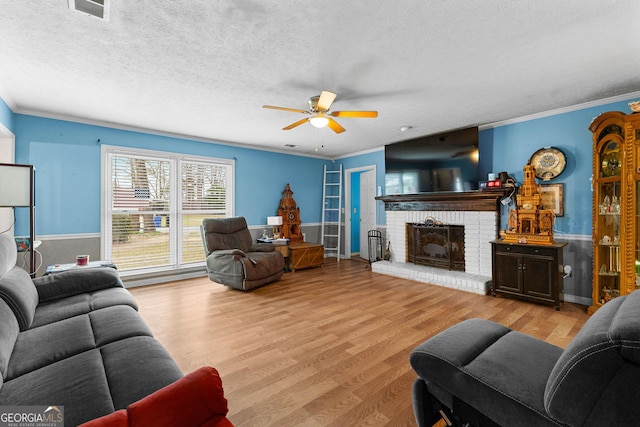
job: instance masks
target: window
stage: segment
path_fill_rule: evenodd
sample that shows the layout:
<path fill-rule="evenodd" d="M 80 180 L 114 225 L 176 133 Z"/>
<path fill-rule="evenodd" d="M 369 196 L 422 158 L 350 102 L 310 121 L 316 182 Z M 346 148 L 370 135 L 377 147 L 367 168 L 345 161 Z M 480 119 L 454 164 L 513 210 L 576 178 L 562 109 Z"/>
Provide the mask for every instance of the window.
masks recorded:
<path fill-rule="evenodd" d="M 418 173 L 411 171 L 412 172 L 404 171 L 406 172 L 385 173 L 385 194 L 403 194 L 416 193 L 418 186 Z"/>
<path fill-rule="evenodd" d="M 102 236 L 104 258 L 112 260 L 122 272 L 149 272 L 181 268 L 204 263 L 204 251 L 199 228 L 204 218 L 233 216 L 233 191 L 234 161 L 228 160 L 179 156 L 166 153 L 103 146 L 104 212 Z"/>

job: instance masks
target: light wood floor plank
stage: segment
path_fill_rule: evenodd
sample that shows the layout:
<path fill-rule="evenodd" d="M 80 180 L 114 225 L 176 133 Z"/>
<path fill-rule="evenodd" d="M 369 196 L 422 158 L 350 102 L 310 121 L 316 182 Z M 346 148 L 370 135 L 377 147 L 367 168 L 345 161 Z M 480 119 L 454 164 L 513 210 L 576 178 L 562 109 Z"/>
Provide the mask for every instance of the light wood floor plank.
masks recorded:
<path fill-rule="evenodd" d="M 235 291 L 202 278 L 131 289 L 143 316 L 156 336 L 166 347 L 185 373 L 210 364 L 220 371 L 230 411 L 229 418 L 237 426 L 340 426 L 415 426 L 411 401 L 411 388 L 415 375 L 408 362 L 410 352 L 422 342 L 440 331 L 465 319 L 476 317 L 489 319 L 565 348 L 588 318 L 585 307 L 564 302 L 559 313 L 552 307 L 501 297 L 483 296 L 374 273 L 362 261 L 327 259 L 324 267 L 286 273 L 280 281 L 250 292 Z"/>

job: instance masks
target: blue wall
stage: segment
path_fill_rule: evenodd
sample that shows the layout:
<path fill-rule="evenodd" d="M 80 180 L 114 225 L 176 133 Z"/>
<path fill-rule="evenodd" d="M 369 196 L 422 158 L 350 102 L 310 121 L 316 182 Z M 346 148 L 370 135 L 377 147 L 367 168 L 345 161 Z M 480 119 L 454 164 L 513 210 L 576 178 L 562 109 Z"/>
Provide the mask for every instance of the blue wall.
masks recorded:
<path fill-rule="evenodd" d="M 588 128 L 594 118 L 607 111 L 621 111 L 629 114 L 628 101 L 624 101 L 565 113 L 503 126 L 482 131 L 480 135 L 481 143 L 480 150 L 482 173 L 506 171 L 520 183 L 523 179 L 523 168 L 533 153 L 542 147 L 554 146 L 562 150 L 567 158 L 567 166 L 562 174 L 548 183 L 564 183 L 565 216 L 556 218 L 556 235 L 566 234 L 590 236 L 592 232 L 591 205 L 592 192 L 591 187 L 592 165 L 592 135 Z M 486 151 L 482 149 L 487 147 L 492 147 Z M 483 158 L 489 161 L 482 162 Z"/>
<path fill-rule="evenodd" d="M 565 215 L 556 219 L 556 235 L 591 236 L 591 201 L 592 137 L 588 127 L 596 116 L 609 111 L 619 111 L 630 113 L 628 105 L 629 100 L 622 101 L 510 124 L 482 130 L 479 136 L 479 164 L 480 176 L 484 178 L 488 173 L 505 171 L 520 183 L 523 179 L 523 168 L 528 162 L 531 155 L 541 147 L 553 146 L 562 150 L 567 158 L 567 166 L 561 175 L 549 183 L 564 183 Z M 353 156 L 341 159 L 345 169 L 354 168 L 375 164 L 377 168 L 377 185 L 384 187 L 384 150 Z M 385 224 L 384 210 L 378 209 L 378 224 Z M 501 215 L 506 219 L 507 210 Z"/>
<path fill-rule="evenodd" d="M 100 144 L 122 146 L 236 160 L 236 189 L 235 214 L 245 216 L 250 225 L 265 225 L 267 216 L 274 214 L 286 182 L 290 183 L 304 223 L 319 223 L 321 219 L 322 193 L 322 170 L 325 163 L 330 170 L 338 166 L 330 161 L 204 142 L 18 114 L 13 114 L 4 102 L 0 102 L 0 121 L 16 135 L 16 162 L 34 164 L 36 168 L 37 231 L 39 235 L 58 234 L 95 233 L 100 232 Z M 534 151 L 542 147 L 553 146 L 561 149 L 567 156 L 567 168 L 553 183 L 564 183 L 565 216 L 556 219 L 556 234 L 591 236 L 591 136 L 588 127 L 592 120 L 603 112 L 615 110 L 629 112 L 627 101 L 613 103 L 487 129 L 480 132 L 480 171 L 483 178 L 489 172 L 506 171 L 518 181 L 522 181 L 522 169 Z M 384 149 L 335 160 L 347 170 L 376 164 L 378 186 L 384 187 Z M 27 221 L 19 217 L 16 234 L 26 234 Z M 386 221 L 384 209 L 379 206 L 377 223 L 383 225 Z"/>
<path fill-rule="evenodd" d="M 5 102 L 0 97 L 0 123 L 10 130 L 10 131 L 14 133 L 14 114 Z"/>
<path fill-rule="evenodd" d="M 302 223 L 316 223 L 320 221 L 322 197 L 322 175 L 324 160 L 170 137 L 18 114 L 15 118 L 16 150 L 16 162 L 32 164 L 36 167 L 36 197 L 37 213 L 36 226 L 38 235 L 89 233 L 100 233 L 100 189 L 101 145 L 121 146 L 235 160 L 236 187 L 235 204 L 235 214 L 246 217 L 249 225 L 265 225 L 267 216 L 275 214 L 285 185 L 289 182 L 296 201 L 301 210 Z M 16 235 L 25 234 L 28 220 L 19 217 Z"/>

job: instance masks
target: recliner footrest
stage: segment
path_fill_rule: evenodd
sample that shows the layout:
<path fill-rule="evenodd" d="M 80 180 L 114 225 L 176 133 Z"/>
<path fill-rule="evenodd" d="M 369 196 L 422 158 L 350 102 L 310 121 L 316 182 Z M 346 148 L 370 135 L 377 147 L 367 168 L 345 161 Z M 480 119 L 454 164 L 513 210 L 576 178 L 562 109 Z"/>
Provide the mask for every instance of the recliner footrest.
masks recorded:
<path fill-rule="evenodd" d="M 545 413 L 543 398 L 546 381 L 562 352 L 560 348 L 515 331 L 493 322 L 480 319 L 468 319 L 438 334 L 417 347 L 412 353 L 410 359 L 411 366 L 425 382 L 428 388 L 434 388 L 439 400 L 444 396 L 450 403 L 459 399 L 500 425 L 544 426 L 558 424 Z M 521 425 L 516 420 L 522 420 Z"/>

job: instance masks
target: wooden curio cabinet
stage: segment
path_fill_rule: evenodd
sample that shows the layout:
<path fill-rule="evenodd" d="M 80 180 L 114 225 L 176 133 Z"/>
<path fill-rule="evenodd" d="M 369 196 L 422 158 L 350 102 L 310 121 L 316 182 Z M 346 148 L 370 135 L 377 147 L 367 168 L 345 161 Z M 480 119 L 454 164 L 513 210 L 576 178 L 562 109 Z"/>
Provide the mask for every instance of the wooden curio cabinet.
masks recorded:
<path fill-rule="evenodd" d="M 593 228 L 592 232 L 593 244 L 593 285 L 592 304 L 588 313 L 592 313 L 612 298 L 630 293 L 640 287 L 640 271 L 639 222 L 640 210 L 638 204 L 640 200 L 640 113 L 626 114 L 619 112 L 608 112 L 597 117 L 589 127 L 593 134 L 593 193 L 592 208 Z"/>

